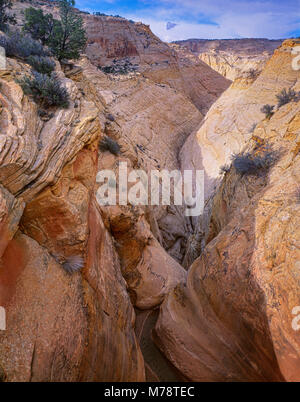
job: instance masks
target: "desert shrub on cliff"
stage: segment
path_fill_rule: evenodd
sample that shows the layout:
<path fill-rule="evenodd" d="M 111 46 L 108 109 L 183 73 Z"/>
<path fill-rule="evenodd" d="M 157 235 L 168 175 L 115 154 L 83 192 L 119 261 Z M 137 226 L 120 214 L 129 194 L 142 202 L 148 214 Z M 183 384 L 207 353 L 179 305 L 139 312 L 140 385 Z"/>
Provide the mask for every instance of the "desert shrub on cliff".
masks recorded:
<path fill-rule="evenodd" d="M 93 12 L 93 15 L 98 16 L 109 16 L 107 14 L 100 12 Z"/>
<path fill-rule="evenodd" d="M 33 77 L 26 76 L 22 79 L 17 81 L 21 86 L 23 90 L 26 95 L 32 96 L 35 102 L 39 104 L 43 107 L 47 107 L 56 106 L 60 107 L 67 108 L 69 104 L 69 96 L 67 91 L 61 84 L 54 73 L 50 77 L 45 74 L 41 74 L 37 72 L 33 72 Z"/>
<path fill-rule="evenodd" d="M 41 43 L 31 38 L 29 35 L 21 33 L 17 31 L 6 35 L 0 35 L 0 45 L 5 49 L 7 57 L 18 57 L 24 59 L 30 56 L 49 56 L 49 51 L 43 47 Z"/>
<path fill-rule="evenodd" d="M 67 258 L 65 263 L 62 264 L 62 265 L 64 269 L 68 274 L 72 274 L 76 272 L 78 272 L 82 269 L 84 265 L 84 261 L 82 257 L 80 256 L 71 256 Z"/>
<path fill-rule="evenodd" d="M 250 69 L 246 72 L 247 79 L 248 78 L 253 80 L 256 79 L 259 74 L 260 73 L 256 70 L 252 68 Z"/>
<path fill-rule="evenodd" d="M 106 116 L 108 121 L 113 122 L 115 121 L 115 117 L 111 114 L 109 114 Z"/>
<path fill-rule="evenodd" d="M 292 101 L 297 101 L 299 98 L 299 93 L 297 94 L 293 89 L 289 89 L 288 91 L 285 89 L 284 89 L 279 93 L 281 94 L 276 95 L 276 96 L 278 100 L 278 108 Z"/>
<path fill-rule="evenodd" d="M 278 158 L 278 154 L 270 149 L 266 149 L 259 154 L 255 154 L 250 152 L 235 154 L 232 157 L 233 166 L 235 167 L 236 171 L 242 175 L 258 175 L 262 173 L 266 173 L 274 164 Z"/>
<path fill-rule="evenodd" d="M 117 64 L 109 66 L 98 66 L 98 68 L 106 74 L 121 75 L 125 75 L 132 72 L 135 72 L 136 70 L 135 66 L 134 66 L 130 63 L 127 63 L 123 64 Z"/>
<path fill-rule="evenodd" d="M 118 18 L 125 19 L 125 18 L 119 15 L 107 14 L 106 14 L 102 12 L 93 12 L 93 15 L 96 16 L 100 16 L 113 17 Z M 129 22 L 131 21 L 130 19 Z"/>
<path fill-rule="evenodd" d="M 30 56 L 27 60 L 28 64 L 30 64 L 34 70 L 38 72 L 38 73 L 50 75 L 55 69 L 55 62 L 48 57 L 38 56 Z"/>
<path fill-rule="evenodd" d="M 109 137 L 105 136 L 100 142 L 99 145 L 99 149 L 102 151 L 108 151 L 117 156 L 120 154 L 121 149 L 119 144 L 114 140 Z"/>
<path fill-rule="evenodd" d="M 16 22 L 15 15 L 8 14 L 7 11 L 11 9 L 12 7 L 12 1 L 10 0 L 0 0 L 0 30 L 6 31 L 8 27 L 8 24 L 15 24 Z"/>
<path fill-rule="evenodd" d="M 274 113 L 274 105 L 271 105 L 267 104 L 265 105 L 261 108 L 261 112 L 265 114 L 266 116 L 266 118 L 270 119 Z"/>

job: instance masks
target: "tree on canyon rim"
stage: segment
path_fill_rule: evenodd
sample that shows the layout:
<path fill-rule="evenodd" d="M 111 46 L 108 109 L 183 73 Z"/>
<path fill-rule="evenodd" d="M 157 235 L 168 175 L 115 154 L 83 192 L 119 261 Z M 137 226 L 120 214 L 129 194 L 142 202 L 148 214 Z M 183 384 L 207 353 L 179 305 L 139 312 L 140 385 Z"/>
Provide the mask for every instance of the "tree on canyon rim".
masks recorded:
<path fill-rule="evenodd" d="M 60 17 L 60 21 L 54 25 L 53 32 L 49 40 L 49 46 L 53 51 L 58 60 L 67 59 L 78 59 L 80 55 L 80 51 L 82 51 L 86 44 L 87 39 L 83 25 L 83 20 L 74 10 L 75 0 L 59 0 Z"/>
<path fill-rule="evenodd" d="M 30 7 L 25 10 L 25 23 L 23 27 L 23 31 L 31 35 L 32 38 L 36 40 L 40 40 L 43 45 L 47 45 L 48 44 L 53 33 L 54 26 L 60 22 L 54 19 L 52 14 L 44 14 L 41 9 L 37 9 Z"/>
<path fill-rule="evenodd" d="M 23 30 L 31 35 L 35 39 L 41 41 L 43 45 L 48 45 L 59 61 L 63 59 L 76 59 L 80 57 L 80 52 L 84 49 L 87 40 L 83 26 L 83 19 L 77 14 L 73 8 L 75 4 L 74 0 L 59 0 L 60 20 L 55 20 L 51 14 L 44 14 L 42 10 L 31 7 L 25 10 L 25 22 Z"/>

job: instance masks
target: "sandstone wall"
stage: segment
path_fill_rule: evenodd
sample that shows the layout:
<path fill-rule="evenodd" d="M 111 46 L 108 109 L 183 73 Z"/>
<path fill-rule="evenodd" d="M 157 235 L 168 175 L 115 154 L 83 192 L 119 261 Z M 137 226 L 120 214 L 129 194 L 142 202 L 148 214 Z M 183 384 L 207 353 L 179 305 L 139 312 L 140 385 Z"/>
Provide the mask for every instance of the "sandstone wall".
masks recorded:
<path fill-rule="evenodd" d="M 263 68 L 266 62 L 271 56 L 276 48 L 281 45 L 282 40 L 254 39 L 234 39 L 218 40 L 192 39 L 191 40 L 179 41 L 174 43 L 179 46 L 181 52 L 191 52 L 194 57 L 198 57 L 212 68 L 228 79 L 233 81 L 243 75 L 248 75 L 252 69 L 257 75 Z"/>
<path fill-rule="evenodd" d="M 252 116 L 251 111 L 259 117 L 259 102 L 274 103 L 274 94 L 282 88 L 291 86 L 298 92 L 300 83 L 298 73 L 291 68 L 291 49 L 299 43 L 289 39 L 277 50 L 261 75 L 250 87 L 243 89 L 241 95 L 231 101 L 227 111 L 223 103 L 235 89 L 235 85 L 223 95 L 219 102 L 223 104 L 222 109 L 218 109 L 218 101 L 208 114 L 198 136 L 205 157 L 211 156 L 209 167 L 218 164 L 218 155 L 224 158 L 222 140 L 226 141 L 226 150 L 233 150 L 237 137 L 241 147 L 237 143 L 236 152 L 243 147 L 252 152 L 268 145 L 278 156 L 275 164 L 268 173 L 257 175 L 240 175 L 232 166 L 226 174 L 212 199 L 211 212 L 208 228 L 207 244 L 202 254 L 190 267 L 186 283 L 177 286 L 163 303 L 156 327 L 156 342 L 174 365 L 188 378 L 195 381 L 299 381 L 300 346 L 298 333 L 292 328 L 293 308 L 299 305 L 299 275 L 298 271 L 300 238 L 299 225 L 299 200 L 297 194 L 299 186 L 299 139 L 300 131 L 299 120 L 300 106 L 299 101 L 291 102 L 279 108 L 270 120 L 262 118 L 252 134 L 244 134 Z M 208 126 L 212 130 L 214 151 L 210 153 L 201 140 L 208 137 Z M 237 132 L 236 137 L 231 134 L 233 127 Z M 226 130 L 226 138 L 221 136 Z"/>

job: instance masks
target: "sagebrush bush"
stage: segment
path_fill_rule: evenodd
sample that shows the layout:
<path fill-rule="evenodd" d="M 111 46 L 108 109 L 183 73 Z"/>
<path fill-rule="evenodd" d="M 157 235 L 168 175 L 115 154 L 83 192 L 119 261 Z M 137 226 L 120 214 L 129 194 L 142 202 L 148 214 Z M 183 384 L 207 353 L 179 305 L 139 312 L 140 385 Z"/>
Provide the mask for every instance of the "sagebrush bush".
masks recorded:
<path fill-rule="evenodd" d="M 112 114 L 108 114 L 107 116 L 107 120 L 111 121 L 112 122 L 116 121 L 115 120 L 114 116 Z"/>
<path fill-rule="evenodd" d="M 266 118 L 270 119 L 274 113 L 274 105 L 271 105 L 267 104 L 265 105 L 261 108 L 261 112 L 265 114 L 266 116 Z"/>
<path fill-rule="evenodd" d="M 253 79 L 257 78 L 257 77 L 259 73 L 258 71 L 252 68 L 246 72 L 248 78 Z"/>
<path fill-rule="evenodd" d="M 117 156 L 120 154 L 121 149 L 119 144 L 114 140 L 109 137 L 105 136 L 100 142 L 99 145 L 99 149 L 102 151 L 108 151 Z"/>
<path fill-rule="evenodd" d="M 274 164 L 278 158 L 277 153 L 271 150 L 266 150 L 259 155 L 255 155 L 250 152 L 245 153 L 235 154 L 231 158 L 236 171 L 242 175 L 258 175 L 262 173 L 266 173 Z"/>
<path fill-rule="evenodd" d="M 278 102 L 278 108 L 292 101 L 297 101 L 299 96 L 300 95 L 293 90 L 294 89 L 289 89 L 288 91 L 285 89 L 284 89 L 279 93 L 281 94 L 276 95 Z"/>
<path fill-rule="evenodd" d="M 29 56 L 27 59 L 28 64 L 32 65 L 33 70 L 37 71 L 38 73 L 50 75 L 55 69 L 55 63 L 51 58 L 43 56 L 38 56 L 34 55 L 36 56 Z"/>
<path fill-rule="evenodd" d="M 78 256 L 71 256 L 67 258 L 65 263 L 62 264 L 62 265 L 64 269 L 68 274 L 72 274 L 76 272 L 78 272 L 82 269 L 84 265 L 84 261 L 82 257 L 77 255 Z"/>
<path fill-rule="evenodd" d="M 21 86 L 25 94 L 33 97 L 34 101 L 44 107 L 58 106 L 60 107 L 67 108 L 69 104 L 69 96 L 67 90 L 63 87 L 61 85 L 56 75 L 52 74 L 50 77 L 45 74 L 41 74 L 37 72 L 33 72 L 33 77 L 26 76 L 22 79 L 17 81 Z"/>
<path fill-rule="evenodd" d="M 17 31 L 16 32 L 5 35 L 4 34 L 0 35 L 0 45 L 5 49 L 7 57 L 17 57 L 25 59 L 31 56 L 49 56 L 49 51 L 43 47 L 41 43 L 33 39 L 27 34 L 22 34 Z"/>

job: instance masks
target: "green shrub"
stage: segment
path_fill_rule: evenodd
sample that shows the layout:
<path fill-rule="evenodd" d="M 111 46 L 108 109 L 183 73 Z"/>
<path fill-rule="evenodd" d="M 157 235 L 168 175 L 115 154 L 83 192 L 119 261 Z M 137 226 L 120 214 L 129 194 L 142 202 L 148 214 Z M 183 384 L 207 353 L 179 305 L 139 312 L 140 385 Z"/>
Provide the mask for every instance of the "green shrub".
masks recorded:
<path fill-rule="evenodd" d="M 238 173 L 242 175 L 258 175 L 262 173 L 266 173 L 274 164 L 278 158 L 278 154 L 273 151 L 267 149 L 259 155 L 255 155 L 249 152 L 245 153 L 235 154 L 232 157 L 233 165 Z"/>
<path fill-rule="evenodd" d="M 51 14 L 44 14 L 42 10 L 38 10 L 31 7 L 25 10 L 25 24 L 23 28 L 24 31 L 29 33 L 34 38 L 39 40 L 48 46 L 59 61 L 63 60 L 76 59 L 80 58 L 80 53 L 85 47 L 87 40 L 83 24 L 83 19 L 74 9 L 75 0 L 59 0 L 58 4 L 60 20 L 55 20 Z"/>
<path fill-rule="evenodd" d="M 44 14 L 42 9 L 37 9 L 30 7 L 25 10 L 24 16 L 25 14 L 25 22 L 23 27 L 23 31 L 31 35 L 32 39 L 39 40 L 44 44 L 48 44 L 47 43 L 53 31 L 55 25 L 59 22 L 53 18 L 52 14 Z"/>
<path fill-rule="evenodd" d="M 265 105 L 261 108 L 261 112 L 265 114 L 266 116 L 266 118 L 270 119 L 274 113 L 274 105 L 271 105 L 267 104 Z"/>
<path fill-rule="evenodd" d="M 299 96 L 293 89 L 289 89 L 288 91 L 285 89 L 284 89 L 279 93 L 281 94 L 276 95 L 276 96 L 278 100 L 278 108 L 292 101 L 297 101 Z"/>
<path fill-rule="evenodd" d="M 75 0 L 59 0 L 58 3 L 59 6 L 60 20 L 55 23 L 50 37 L 47 42 L 55 55 L 59 61 L 63 60 L 76 59 L 80 58 L 80 53 L 86 45 L 87 39 L 84 27 L 83 26 L 83 19 L 75 12 L 74 8 Z"/>
<path fill-rule="evenodd" d="M 117 156 L 120 154 L 121 149 L 118 143 L 114 140 L 109 137 L 105 136 L 100 142 L 99 145 L 99 149 L 102 151 L 108 151 Z"/>
<path fill-rule="evenodd" d="M 43 107 L 59 106 L 60 107 L 67 108 L 69 104 L 69 96 L 67 90 L 63 87 L 61 85 L 55 74 L 50 77 L 48 75 L 35 72 L 33 72 L 33 77 L 25 76 L 22 80 L 17 81 L 21 86 L 23 90 L 26 95 L 32 96 L 35 102 L 39 104 Z"/>
<path fill-rule="evenodd" d="M 49 57 L 39 56 L 29 56 L 27 59 L 28 64 L 32 65 L 33 70 L 37 71 L 38 73 L 50 75 L 55 69 L 55 62 L 51 59 Z"/>

